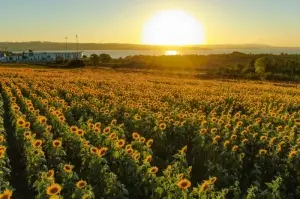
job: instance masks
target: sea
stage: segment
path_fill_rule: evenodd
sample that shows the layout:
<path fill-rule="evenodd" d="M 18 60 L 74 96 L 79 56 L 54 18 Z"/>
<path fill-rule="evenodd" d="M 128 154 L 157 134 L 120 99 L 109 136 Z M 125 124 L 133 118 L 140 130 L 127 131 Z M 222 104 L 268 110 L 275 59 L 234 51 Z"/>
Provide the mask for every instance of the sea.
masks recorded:
<path fill-rule="evenodd" d="M 84 53 L 82 54 L 85 55 L 89 56 L 92 54 L 99 54 L 97 55 L 104 53 L 108 54 L 113 58 L 124 58 L 128 56 L 141 55 L 150 55 L 154 56 L 165 55 L 198 55 L 221 54 L 229 54 L 233 52 L 238 52 L 250 54 L 279 54 L 283 53 L 292 54 L 300 54 L 300 48 L 276 48 L 272 47 L 274 48 L 252 48 L 230 49 L 214 49 L 192 50 L 180 50 L 180 51 L 175 49 L 163 50 L 78 50 Z M 58 51 L 34 51 L 37 52 L 65 52 L 62 50 Z M 68 52 L 72 52 L 73 51 L 68 51 Z"/>

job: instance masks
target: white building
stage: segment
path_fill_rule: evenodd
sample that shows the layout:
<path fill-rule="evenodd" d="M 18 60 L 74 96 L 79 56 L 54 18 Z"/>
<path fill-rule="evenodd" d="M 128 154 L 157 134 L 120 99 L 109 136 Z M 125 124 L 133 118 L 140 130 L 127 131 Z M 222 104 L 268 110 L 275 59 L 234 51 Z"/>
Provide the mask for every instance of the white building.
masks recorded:
<path fill-rule="evenodd" d="M 25 53 L 14 53 L 8 56 L 0 56 L 0 62 L 30 62 L 49 61 L 54 61 L 58 58 L 67 59 L 71 60 L 74 59 L 78 59 L 82 57 L 84 53 L 80 52 L 35 52 L 27 52 Z"/>

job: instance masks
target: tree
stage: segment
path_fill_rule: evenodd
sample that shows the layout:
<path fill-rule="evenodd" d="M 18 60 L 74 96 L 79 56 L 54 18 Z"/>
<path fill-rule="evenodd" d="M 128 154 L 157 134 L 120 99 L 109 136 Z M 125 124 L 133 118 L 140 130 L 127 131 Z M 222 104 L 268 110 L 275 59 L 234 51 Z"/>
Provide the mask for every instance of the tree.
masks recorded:
<path fill-rule="evenodd" d="M 112 59 L 110 55 L 108 54 L 103 53 L 99 55 L 99 59 L 101 63 L 109 63 Z"/>
<path fill-rule="evenodd" d="M 261 57 L 261 58 L 256 59 L 254 64 L 255 66 L 255 72 L 260 75 L 263 75 L 266 71 L 267 65 L 266 61 L 267 62 L 266 58 L 265 57 Z"/>
<path fill-rule="evenodd" d="M 90 57 L 90 59 L 93 66 L 94 64 L 94 66 L 99 64 L 99 56 L 96 54 L 92 54 Z"/>

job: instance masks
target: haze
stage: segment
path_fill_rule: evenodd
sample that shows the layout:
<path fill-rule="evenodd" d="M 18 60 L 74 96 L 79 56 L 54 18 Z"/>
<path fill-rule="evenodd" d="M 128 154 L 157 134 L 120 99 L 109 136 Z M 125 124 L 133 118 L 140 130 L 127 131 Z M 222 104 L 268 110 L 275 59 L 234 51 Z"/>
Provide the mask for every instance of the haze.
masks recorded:
<path fill-rule="evenodd" d="M 300 16 L 299 11 L 300 5 L 300 1 L 292 0 L 281 1 L 261 0 L 242 1 L 238 0 L 213 0 L 209 1 L 199 0 L 153 0 L 108 0 L 54 0 L 50 1 L 42 0 L 32 0 L 28 1 L 18 0 L 12 0 L 8 1 L 1 1 L 0 24 L 1 29 L 0 34 L 0 41 L 6 41 L 10 42 L 17 41 L 47 41 L 64 42 L 67 35 L 70 42 L 76 40 L 75 35 L 78 34 L 80 42 L 105 43 L 129 43 L 138 44 L 142 43 L 143 26 L 151 19 L 155 13 L 165 10 L 181 10 L 188 13 L 195 18 L 198 22 L 202 24 L 205 37 L 205 44 L 238 44 L 253 43 L 287 47 L 300 46 Z M 179 28 L 182 24 L 178 24 Z"/>

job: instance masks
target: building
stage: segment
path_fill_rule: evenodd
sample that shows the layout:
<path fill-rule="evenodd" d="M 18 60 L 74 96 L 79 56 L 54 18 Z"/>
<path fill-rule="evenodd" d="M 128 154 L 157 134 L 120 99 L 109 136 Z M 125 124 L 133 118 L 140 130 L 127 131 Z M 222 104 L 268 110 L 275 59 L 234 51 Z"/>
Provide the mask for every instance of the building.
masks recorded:
<path fill-rule="evenodd" d="M 28 51 L 30 52 L 18 53 L 11 53 L 8 55 L 7 55 L 4 53 L 0 53 L 0 62 L 34 62 L 49 61 L 49 62 L 57 60 L 59 58 L 63 59 L 67 59 L 71 60 L 74 59 L 78 59 L 82 57 L 84 53 L 80 52 L 36 52 Z"/>

